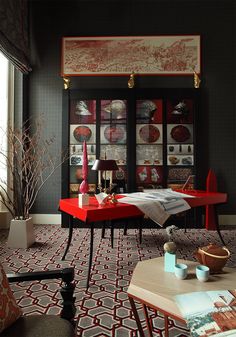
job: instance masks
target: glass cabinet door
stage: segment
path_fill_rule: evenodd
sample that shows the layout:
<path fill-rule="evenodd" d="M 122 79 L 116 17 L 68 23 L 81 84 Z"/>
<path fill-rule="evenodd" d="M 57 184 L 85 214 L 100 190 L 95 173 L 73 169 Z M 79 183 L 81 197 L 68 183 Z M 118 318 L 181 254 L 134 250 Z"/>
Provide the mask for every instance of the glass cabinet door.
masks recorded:
<path fill-rule="evenodd" d="M 182 188 L 184 183 L 190 176 L 194 175 L 195 158 L 194 153 L 194 101 L 191 99 L 182 97 L 184 98 L 167 99 L 167 163 L 168 169 L 167 186 L 174 188 Z M 190 182 L 189 188 L 194 188 L 194 178 Z"/>
<path fill-rule="evenodd" d="M 127 175 L 127 107 L 127 100 L 121 99 L 115 99 L 113 100 L 101 100 L 100 103 L 100 159 L 109 159 L 116 160 L 119 170 L 108 173 L 112 175 L 111 180 L 115 185 L 116 183 L 115 192 L 122 193 L 126 191 Z M 104 181 L 105 178 L 105 171 L 102 176 Z"/>
<path fill-rule="evenodd" d="M 137 190 L 140 191 L 151 188 L 159 188 L 163 186 L 163 103 L 162 99 L 148 99 L 144 100 L 136 100 L 136 182 Z"/>
<path fill-rule="evenodd" d="M 70 185 L 69 187 L 70 197 L 77 197 L 79 189 L 80 184 L 83 178 L 82 176 L 83 154 L 83 142 L 86 141 L 87 147 L 89 171 L 88 177 L 89 185 L 89 193 L 95 193 L 96 189 L 96 179 L 94 171 L 91 171 L 91 168 L 96 158 L 96 100 L 88 100 L 72 99 L 70 102 L 70 137 L 69 141 L 70 153 Z"/>

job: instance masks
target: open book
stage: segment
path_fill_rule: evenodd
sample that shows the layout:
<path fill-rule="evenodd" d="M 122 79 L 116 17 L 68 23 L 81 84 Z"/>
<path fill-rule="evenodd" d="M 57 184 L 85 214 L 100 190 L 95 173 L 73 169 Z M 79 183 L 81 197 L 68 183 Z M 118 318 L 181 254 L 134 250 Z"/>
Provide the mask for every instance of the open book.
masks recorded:
<path fill-rule="evenodd" d="M 175 298 L 177 304 L 191 332 L 191 336 L 196 337 L 203 337 L 212 336 L 216 337 L 227 336 L 236 337 L 236 290 L 217 290 L 215 291 L 196 292 L 177 295 Z"/>

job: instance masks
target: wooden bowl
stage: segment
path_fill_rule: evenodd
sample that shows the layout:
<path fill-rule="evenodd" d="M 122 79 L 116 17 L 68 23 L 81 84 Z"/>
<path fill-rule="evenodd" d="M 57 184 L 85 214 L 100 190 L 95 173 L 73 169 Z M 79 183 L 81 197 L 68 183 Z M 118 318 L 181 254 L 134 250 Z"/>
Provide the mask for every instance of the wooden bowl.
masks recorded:
<path fill-rule="evenodd" d="M 200 263 L 209 267 L 211 273 L 220 273 L 225 265 L 230 255 L 230 254 L 229 250 L 225 247 L 220 247 L 214 244 L 209 245 L 205 247 L 197 249 L 199 250 L 195 253 L 195 256 Z"/>

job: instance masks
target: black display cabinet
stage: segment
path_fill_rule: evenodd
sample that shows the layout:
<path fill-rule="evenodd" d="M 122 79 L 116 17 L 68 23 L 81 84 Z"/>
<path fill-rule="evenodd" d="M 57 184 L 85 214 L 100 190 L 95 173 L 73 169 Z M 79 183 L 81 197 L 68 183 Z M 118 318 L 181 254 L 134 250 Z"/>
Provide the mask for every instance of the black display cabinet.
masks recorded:
<path fill-rule="evenodd" d="M 70 158 L 62 165 L 62 198 L 73 197 L 78 197 L 78 191 L 82 178 L 82 165 L 83 141 L 86 139 L 89 165 L 89 193 L 96 194 L 97 178 L 97 172 L 90 170 L 96 158 L 116 160 L 119 170 L 112 173 L 110 178 L 115 185 L 116 193 L 140 191 L 146 189 L 167 188 L 165 187 L 181 188 L 190 175 L 196 178 L 190 182 L 190 188 L 196 188 L 197 179 L 196 160 L 196 119 L 199 107 L 199 90 L 175 88 L 171 89 L 143 88 L 145 89 L 93 89 L 79 90 L 75 89 L 63 90 L 62 148 L 70 152 Z M 63 227 L 68 222 L 64 215 L 62 221 Z M 104 183 L 104 175 L 101 182 Z"/>

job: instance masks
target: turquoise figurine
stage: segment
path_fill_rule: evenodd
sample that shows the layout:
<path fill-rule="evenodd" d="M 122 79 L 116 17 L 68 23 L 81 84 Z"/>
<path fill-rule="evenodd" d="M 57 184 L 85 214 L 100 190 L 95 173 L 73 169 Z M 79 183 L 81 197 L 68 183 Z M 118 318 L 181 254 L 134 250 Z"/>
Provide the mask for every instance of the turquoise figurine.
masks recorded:
<path fill-rule="evenodd" d="M 167 272 L 174 272 L 174 270 L 176 263 L 176 245 L 175 243 L 171 241 L 172 242 L 166 242 L 164 245 L 164 252 L 165 250 L 164 259 L 164 271 Z"/>

